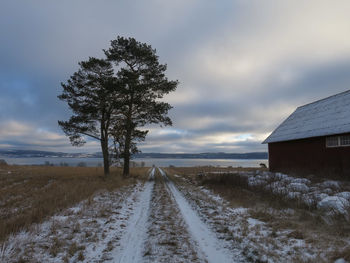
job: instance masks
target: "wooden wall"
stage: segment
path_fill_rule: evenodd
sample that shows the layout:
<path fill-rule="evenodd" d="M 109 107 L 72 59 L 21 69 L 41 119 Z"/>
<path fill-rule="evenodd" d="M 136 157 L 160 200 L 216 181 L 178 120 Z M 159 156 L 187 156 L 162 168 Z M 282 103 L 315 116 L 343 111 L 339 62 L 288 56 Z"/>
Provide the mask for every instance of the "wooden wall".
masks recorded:
<path fill-rule="evenodd" d="M 306 174 L 312 174 L 333 177 L 345 177 L 346 179 L 350 179 L 350 146 L 329 148 L 326 147 L 326 137 L 317 137 L 291 141 L 272 143 L 268 144 L 269 154 L 269 167 L 272 172 L 284 172 L 288 173 L 292 172 Z"/>

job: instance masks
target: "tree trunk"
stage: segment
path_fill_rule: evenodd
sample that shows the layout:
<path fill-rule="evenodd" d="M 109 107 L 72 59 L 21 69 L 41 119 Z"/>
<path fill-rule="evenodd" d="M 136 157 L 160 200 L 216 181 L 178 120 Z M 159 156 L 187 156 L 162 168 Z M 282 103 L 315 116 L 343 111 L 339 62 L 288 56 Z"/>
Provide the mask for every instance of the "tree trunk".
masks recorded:
<path fill-rule="evenodd" d="M 125 139 L 124 156 L 124 160 L 123 175 L 124 177 L 128 177 L 129 176 L 130 164 L 130 149 L 131 143 L 132 123 L 132 116 L 133 98 L 133 94 L 132 92 L 130 99 L 128 112 L 127 116 L 126 135 Z"/>
<path fill-rule="evenodd" d="M 129 176 L 130 160 L 130 152 L 131 134 L 131 128 L 129 127 L 127 131 L 125 140 L 124 155 L 124 159 L 123 176 L 125 177 Z"/>
<path fill-rule="evenodd" d="M 124 159 L 123 175 L 124 177 L 128 177 L 129 175 L 130 158 L 130 153 L 129 156 L 125 156 Z"/>
<path fill-rule="evenodd" d="M 107 177 L 110 173 L 109 155 L 108 148 L 108 142 L 104 139 L 101 140 L 101 145 L 103 157 L 104 165 L 104 175 Z"/>

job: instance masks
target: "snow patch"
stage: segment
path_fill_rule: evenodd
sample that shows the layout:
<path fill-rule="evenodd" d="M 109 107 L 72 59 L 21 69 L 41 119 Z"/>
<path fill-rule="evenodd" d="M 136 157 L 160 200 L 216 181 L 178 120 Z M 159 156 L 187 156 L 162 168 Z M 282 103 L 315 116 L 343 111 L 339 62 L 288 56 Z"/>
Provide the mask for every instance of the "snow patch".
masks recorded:
<path fill-rule="evenodd" d="M 345 215 L 347 214 L 347 210 L 349 207 L 350 206 L 349 201 L 348 202 L 345 198 L 337 196 L 330 196 L 325 198 L 319 202 L 317 204 L 318 209 L 325 211 L 330 214 L 340 214 Z"/>
<path fill-rule="evenodd" d="M 309 187 L 306 184 L 297 182 L 292 182 L 294 183 L 290 183 L 288 187 L 289 190 L 297 192 L 305 193 L 309 191 Z"/>
<path fill-rule="evenodd" d="M 341 197 L 345 199 L 350 202 L 350 192 L 339 192 L 341 193 L 337 193 L 336 196 Z"/>
<path fill-rule="evenodd" d="M 322 185 L 324 188 L 328 188 L 336 190 L 340 189 L 340 183 L 336 181 L 327 180 L 329 181 L 324 181 L 322 184 Z"/>

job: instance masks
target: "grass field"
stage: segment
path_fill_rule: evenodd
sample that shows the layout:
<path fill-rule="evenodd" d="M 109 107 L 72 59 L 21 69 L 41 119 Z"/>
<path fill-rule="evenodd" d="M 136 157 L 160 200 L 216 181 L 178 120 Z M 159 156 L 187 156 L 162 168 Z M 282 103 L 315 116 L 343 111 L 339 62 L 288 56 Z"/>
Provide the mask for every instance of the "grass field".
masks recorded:
<path fill-rule="evenodd" d="M 201 258 L 217 256 L 216 251 L 221 250 L 220 254 L 242 258 L 242 262 L 267 262 L 267 258 L 274 262 L 333 262 L 338 259 L 350 261 L 349 224 L 343 217 L 326 217 L 319 208 L 302 205 L 296 200 L 285 199 L 265 189 L 263 185 L 250 185 L 251 176 L 256 177 L 269 173 L 264 169 L 256 173 L 255 168 L 188 167 L 184 168 L 172 167 L 158 169 L 140 168 L 133 169 L 131 178 L 123 179 L 120 168 L 113 168 L 110 178 L 104 178 L 102 168 L 70 167 L 18 166 L 1 166 L 0 171 L 0 206 L 1 226 L 0 261 L 7 262 L 75 262 L 81 261 L 96 262 L 138 257 L 140 262 L 149 262 L 167 260 L 188 261 L 189 257 L 194 262 L 202 262 Z M 308 182 L 308 190 L 324 181 L 319 182 Z M 343 191 L 347 184 L 342 183 L 338 192 Z"/>
<path fill-rule="evenodd" d="M 89 198 L 96 192 L 102 190 L 113 190 L 118 188 L 135 182 L 135 178 L 143 178 L 148 168 L 132 168 L 130 178 L 124 179 L 120 168 L 111 168 L 111 174 L 107 179 L 103 175 L 103 168 L 79 167 L 62 167 L 40 166 L 18 166 L 2 165 L 0 168 L 0 241 L 3 241 L 9 234 L 14 233 L 27 228 L 34 223 L 38 223 L 58 212 L 76 203 Z"/>
<path fill-rule="evenodd" d="M 343 258 L 350 261 L 350 247 L 347 242 L 350 234 L 349 222 L 342 217 L 336 217 L 331 220 L 327 220 L 319 211 L 313 209 L 309 209 L 297 202 L 283 200 L 270 193 L 258 188 L 251 189 L 248 187 L 247 178 L 232 173 L 237 169 L 226 168 L 198 167 L 191 167 L 181 168 L 173 167 L 165 169 L 172 175 L 172 180 L 181 182 L 180 178 L 186 178 L 186 184 L 195 186 L 203 187 L 222 197 L 229 202 L 230 207 L 240 207 L 247 208 L 251 217 L 260 220 L 272 228 L 276 236 L 285 231 L 290 231 L 288 237 L 304 240 L 306 244 L 316 247 L 321 251 L 327 251 L 329 248 L 329 257 L 334 259 Z M 238 171 L 250 171 L 258 169 L 243 168 Z"/>

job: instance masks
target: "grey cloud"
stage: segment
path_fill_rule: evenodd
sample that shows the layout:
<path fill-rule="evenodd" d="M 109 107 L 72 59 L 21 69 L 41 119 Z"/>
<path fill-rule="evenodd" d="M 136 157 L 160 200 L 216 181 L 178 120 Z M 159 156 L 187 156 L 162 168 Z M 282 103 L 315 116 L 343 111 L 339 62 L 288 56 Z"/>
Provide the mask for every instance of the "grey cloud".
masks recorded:
<path fill-rule="evenodd" d="M 328 8 L 316 1 L 306 3 L 266 1 L 263 6 L 259 1 L 246 2 L 225 0 L 219 3 L 211 1 L 111 1 L 92 1 L 88 0 L 49 2 L 44 0 L 25 2 L 5 0 L 0 10 L 0 58 L 0 122 L 15 121 L 22 123 L 30 123 L 38 129 L 43 129 L 62 136 L 57 124 L 58 119 L 67 119 L 70 114 L 66 105 L 58 100 L 57 96 L 61 91 L 60 82 L 65 82 L 77 68 L 78 62 L 92 56 L 103 56 L 102 49 L 108 48 L 109 41 L 118 35 L 131 36 L 156 48 L 161 61 L 168 64 L 168 77 L 180 80 L 180 86 L 176 92 L 168 97 L 175 108 L 170 112 L 175 128 L 181 133 L 151 133 L 140 147 L 148 151 L 166 152 L 170 150 L 183 152 L 218 151 L 251 151 L 255 149 L 264 149 L 259 140 L 271 131 L 298 106 L 350 88 L 350 42 L 341 34 L 347 27 L 347 14 L 340 11 L 348 6 L 346 0 Z M 231 134 L 250 134 L 256 139 L 225 143 L 203 142 L 204 137 Z M 10 138 L 0 137 L 0 144 L 11 144 L 17 147 L 40 147 L 40 140 L 36 145 L 29 135 L 20 141 Z M 62 144 L 43 140 L 42 147 L 64 147 L 69 151 L 77 150 L 69 147 L 69 139 L 62 139 Z M 309 28 L 308 19 L 323 22 L 332 21 L 329 32 L 321 27 Z M 84 149 L 94 149 L 92 144 Z"/>

